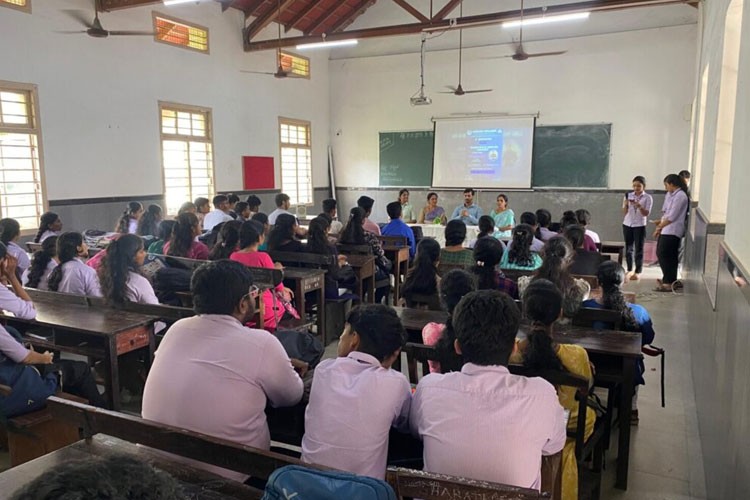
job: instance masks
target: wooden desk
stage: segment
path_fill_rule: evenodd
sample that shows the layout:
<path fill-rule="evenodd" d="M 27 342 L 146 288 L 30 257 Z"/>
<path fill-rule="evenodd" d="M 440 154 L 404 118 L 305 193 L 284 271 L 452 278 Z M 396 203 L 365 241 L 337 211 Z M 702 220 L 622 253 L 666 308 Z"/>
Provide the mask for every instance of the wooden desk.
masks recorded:
<path fill-rule="evenodd" d="M 371 255 L 364 255 L 352 254 L 347 256 L 347 260 L 349 264 L 353 269 L 357 277 L 358 283 L 358 288 L 357 293 L 364 304 L 366 294 L 369 303 L 375 303 L 375 257 Z"/>
<path fill-rule="evenodd" d="M 600 253 L 612 253 L 618 255 L 618 263 L 622 265 L 624 257 L 625 246 L 625 242 L 613 241 L 601 241 Z"/>
<path fill-rule="evenodd" d="M 401 276 L 406 274 L 408 270 L 409 256 L 409 246 L 395 246 L 383 245 L 383 249 L 387 258 L 392 261 L 392 269 L 391 271 L 394 276 L 394 289 L 393 304 L 397 304 L 401 297 L 400 292 L 401 280 Z"/>
<path fill-rule="evenodd" d="M 284 280 L 293 281 L 293 288 L 295 295 L 294 299 L 300 315 L 306 314 L 305 309 L 305 294 L 309 292 L 317 291 L 317 330 L 318 335 L 322 335 L 325 330 L 325 271 L 320 269 L 288 267 L 283 268 Z"/>
<path fill-rule="evenodd" d="M 28 320 L 17 318 L 10 313 L 0 311 L 0 317 L 5 319 L 11 324 L 21 324 L 32 327 L 30 333 L 44 333 L 45 339 L 25 334 L 23 339 L 39 349 L 67 352 L 103 360 L 105 368 L 105 397 L 110 408 L 116 410 L 121 408 L 118 357 L 129 352 L 142 348 L 148 349 L 147 368 L 151 363 L 155 349 L 154 324 L 159 317 L 101 307 L 91 307 L 86 304 L 86 297 L 67 296 L 63 294 L 45 293 L 30 293 L 37 311 L 36 319 Z"/>
<path fill-rule="evenodd" d="M 617 473 L 615 486 L 620 489 L 627 490 L 630 437 L 631 426 L 629 425 L 637 361 L 641 356 L 641 334 L 637 332 L 630 332 L 610 330 L 600 330 L 569 325 L 557 325 L 553 339 L 559 343 L 581 345 L 587 352 L 590 359 L 597 368 L 595 378 L 597 380 L 621 384 L 619 407 L 620 415 Z M 429 322 L 444 323 L 447 317 L 446 311 L 434 311 L 394 307 L 409 335 L 409 340 L 421 343 L 421 330 Z M 522 322 L 519 332 L 519 338 L 523 338 L 528 328 L 528 323 Z"/>
<path fill-rule="evenodd" d="M 185 463 L 177 461 L 151 448 L 135 444 L 103 434 L 99 434 L 88 440 L 83 440 L 6 471 L 0 474 L 0 491 L 4 492 L 3 496 L 8 495 L 42 475 L 56 470 L 58 466 L 73 461 L 98 457 L 102 458 L 125 455 L 169 473 L 179 482 L 189 498 L 224 499 L 254 499 L 261 498 L 262 492 L 238 482 L 223 478 L 213 473 Z"/>

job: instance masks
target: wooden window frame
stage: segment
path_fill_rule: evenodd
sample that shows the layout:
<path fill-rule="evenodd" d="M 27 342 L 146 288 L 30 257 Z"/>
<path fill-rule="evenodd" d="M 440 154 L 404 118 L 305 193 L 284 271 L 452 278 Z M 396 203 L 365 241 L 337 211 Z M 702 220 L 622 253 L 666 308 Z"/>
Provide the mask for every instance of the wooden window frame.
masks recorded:
<path fill-rule="evenodd" d="M 305 146 L 297 144 L 283 143 L 281 139 L 281 128 L 282 124 L 286 125 L 301 126 L 307 127 L 309 132 L 309 143 L 308 147 L 310 151 L 310 202 L 294 204 L 293 206 L 306 206 L 304 207 L 314 206 L 314 193 L 312 147 L 313 142 L 312 135 L 312 129 L 311 122 L 304 120 L 279 116 L 277 129 L 279 136 L 279 170 L 282 193 L 283 191 L 283 160 L 282 151 L 284 147 L 295 147 L 300 148 Z"/>
<path fill-rule="evenodd" d="M 154 31 L 154 41 L 166 45 L 173 47 L 176 47 L 203 54 L 210 55 L 210 35 L 209 28 L 204 26 L 200 25 L 168 15 L 156 11 L 152 11 L 152 23 Z M 175 43 L 160 39 L 158 36 L 157 21 L 158 18 L 174 23 L 205 31 L 206 35 L 206 49 L 204 50 L 177 43 Z"/>
<path fill-rule="evenodd" d="M 158 101 L 158 110 L 159 148 L 163 188 L 162 193 L 164 196 L 166 206 L 165 211 L 168 212 L 169 206 L 166 202 L 167 194 L 167 183 L 164 162 L 164 148 L 163 143 L 165 140 L 190 141 L 190 139 L 199 139 L 199 142 L 205 142 L 211 144 L 211 152 L 210 156 L 211 164 L 210 172 L 211 178 L 211 184 L 208 195 L 210 201 L 216 192 L 215 153 L 213 131 L 213 112 L 211 108 L 184 104 L 167 101 Z M 179 112 L 201 113 L 206 115 L 206 138 L 176 134 L 164 134 L 162 124 L 162 110 L 167 109 Z M 190 183 L 191 176 L 188 176 L 188 188 L 192 193 L 192 187 Z M 176 211 L 174 214 L 168 213 L 168 215 L 176 215 Z M 192 199 L 184 201 L 194 201 Z"/>
<path fill-rule="evenodd" d="M 17 5 L 0 0 L 0 6 L 7 7 L 11 9 L 31 14 L 32 12 L 31 0 L 26 0 L 26 5 L 23 6 Z"/>
<path fill-rule="evenodd" d="M 43 141 L 40 120 L 40 113 L 38 91 L 38 86 L 34 84 L 23 83 L 0 80 L 0 89 L 10 91 L 23 92 L 27 92 L 31 100 L 31 104 L 29 107 L 31 124 L 26 126 L 0 125 L 0 132 L 31 134 L 36 135 L 39 169 L 39 180 L 41 191 L 41 197 L 42 201 L 41 212 L 43 213 L 49 210 L 44 162 L 44 158 Z M 21 236 L 35 235 L 38 230 L 38 228 L 21 229 Z M 7 216 L 3 212 L 2 217 Z"/>
<path fill-rule="evenodd" d="M 288 56 L 294 58 L 301 59 L 307 61 L 307 66 L 308 70 L 306 75 L 302 75 L 298 73 L 296 73 L 291 69 L 288 71 L 292 74 L 297 78 L 311 79 L 311 63 L 310 58 L 289 51 L 283 50 L 279 50 L 279 57 Z M 278 65 L 281 66 L 281 61 L 278 61 Z"/>

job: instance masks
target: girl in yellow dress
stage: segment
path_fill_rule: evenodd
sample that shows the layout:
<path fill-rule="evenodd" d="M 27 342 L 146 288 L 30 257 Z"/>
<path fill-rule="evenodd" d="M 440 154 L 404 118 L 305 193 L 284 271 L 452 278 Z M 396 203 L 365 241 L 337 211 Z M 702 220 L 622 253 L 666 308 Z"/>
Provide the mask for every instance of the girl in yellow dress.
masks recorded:
<path fill-rule="evenodd" d="M 524 314 L 531 322 L 531 327 L 526 339 L 519 341 L 511 362 L 518 363 L 535 370 L 549 369 L 566 371 L 593 381 L 592 368 L 585 350 L 580 346 L 554 343 L 552 339 L 553 324 L 562 316 L 562 294 L 552 282 L 542 279 L 537 279 L 529 284 L 523 295 Z M 569 437 L 563 450 L 562 461 L 562 500 L 578 500 L 578 473 L 575 452 L 575 439 Z M 576 388 L 564 387 L 557 387 L 558 397 L 561 405 L 570 412 L 568 423 L 568 430 L 575 430 L 578 418 L 578 403 L 575 398 Z M 596 415 L 592 409 L 588 407 L 586 416 L 585 439 L 589 437 L 593 431 Z"/>

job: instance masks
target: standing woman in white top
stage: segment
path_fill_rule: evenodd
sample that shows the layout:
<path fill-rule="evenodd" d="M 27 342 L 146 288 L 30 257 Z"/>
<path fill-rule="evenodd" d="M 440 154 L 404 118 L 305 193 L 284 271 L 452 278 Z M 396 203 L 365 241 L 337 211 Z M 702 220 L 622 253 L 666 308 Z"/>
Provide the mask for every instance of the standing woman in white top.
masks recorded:
<path fill-rule="evenodd" d="M 657 256 L 663 275 L 654 291 L 671 292 L 673 283 L 677 280 L 680 242 L 685 233 L 686 219 L 689 208 L 689 192 L 684 179 L 676 174 L 668 174 L 664 180 L 664 186 L 667 193 L 664 201 L 662 218 L 656 222 L 654 237 L 658 238 L 657 245 Z"/>
<path fill-rule="evenodd" d="M 57 255 L 60 263 L 50 274 L 48 280 L 48 290 L 64 293 L 97 297 L 102 297 L 98 278 L 95 270 L 84 263 L 81 259 L 88 255 L 88 248 L 79 232 L 66 232 L 58 237 L 57 246 Z"/>
<path fill-rule="evenodd" d="M 23 275 L 22 282 L 24 286 L 41 290 L 48 290 L 48 279 L 50 274 L 58 264 L 57 257 L 57 236 L 52 236 L 45 239 L 42 244 L 42 248 L 34 253 L 31 261 L 31 265 Z"/>
<path fill-rule="evenodd" d="M 112 306 L 121 306 L 127 301 L 143 304 L 159 304 L 151 283 L 139 271 L 147 254 L 144 248 L 143 241 L 139 236 L 127 234 L 121 237 L 110 244 L 98 272 L 102 293 L 107 303 Z"/>
<path fill-rule="evenodd" d="M 644 176 L 635 176 L 632 182 L 633 191 L 625 195 L 622 206 L 624 218 L 623 223 L 623 232 L 626 248 L 626 257 L 628 277 L 631 280 L 638 280 L 643 268 L 643 254 L 646 231 L 647 219 L 653 205 L 653 198 L 645 192 L 646 182 Z M 633 265 L 635 265 L 635 270 L 633 273 Z"/>
<path fill-rule="evenodd" d="M 20 279 L 24 272 L 30 266 L 30 260 L 25 250 L 16 243 L 20 237 L 20 225 L 15 219 L 9 218 L 0 219 L 0 241 L 6 245 L 8 254 L 14 257 L 18 262 L 16 270 L 17 276 Z"/>
<path fill-rule="evenodd" d="M 136 234 L 139 220 L 143 214 L 144 210 L 142 204 L 138 202 L 129 202 L 128 206 L 123 212 L 122 216 L 119 219 L 115 231 L 119 233 L 123 233 Z"/>
<path fill-rule="evenodd" d="M 63 225 L 61 220 L 57 213 L 50 212 L 45 212 L 40 218 L 40 222 L 38 231 L 34 239 L 34 243 L 43 243 L 48 238 L 52 236 L 58 236 L 61 232 Z"/>

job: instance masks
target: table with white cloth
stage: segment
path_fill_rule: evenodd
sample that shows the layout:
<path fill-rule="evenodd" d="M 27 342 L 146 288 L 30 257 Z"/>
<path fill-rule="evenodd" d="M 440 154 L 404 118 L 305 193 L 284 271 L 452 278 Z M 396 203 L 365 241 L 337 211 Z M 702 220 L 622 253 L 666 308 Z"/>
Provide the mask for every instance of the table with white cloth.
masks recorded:
<path fill-rule="evenodd" d="M 411 224 L 410 227 L 421 227 L 424 237 L 434 239 L 439 242 L 441 247 L 445 247 L 445 226 L 436 224 Z M 464 242 L 464 246 L 468 246 L 470 242 L 475 241 L 479 233 L 478 225 L 466 225 L 467 229 L 466 238 Z"/>

